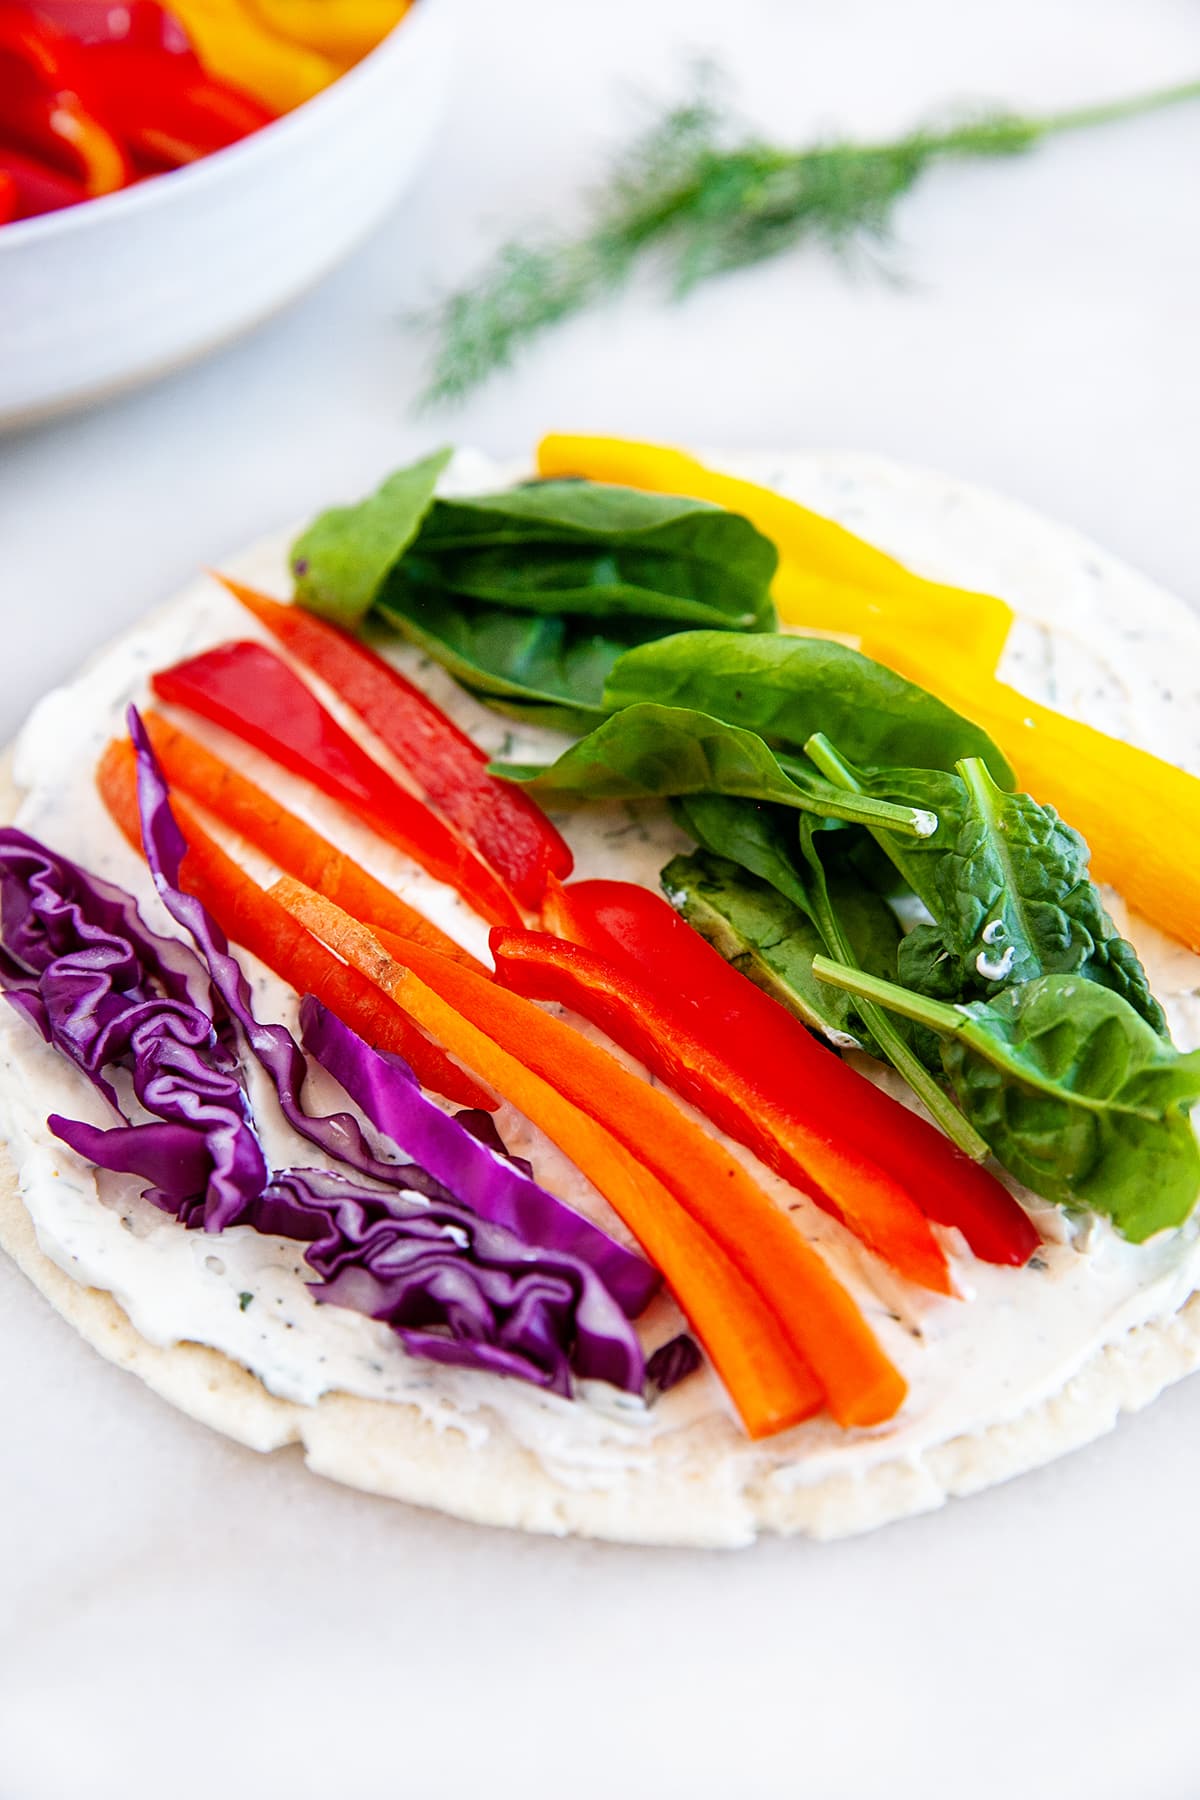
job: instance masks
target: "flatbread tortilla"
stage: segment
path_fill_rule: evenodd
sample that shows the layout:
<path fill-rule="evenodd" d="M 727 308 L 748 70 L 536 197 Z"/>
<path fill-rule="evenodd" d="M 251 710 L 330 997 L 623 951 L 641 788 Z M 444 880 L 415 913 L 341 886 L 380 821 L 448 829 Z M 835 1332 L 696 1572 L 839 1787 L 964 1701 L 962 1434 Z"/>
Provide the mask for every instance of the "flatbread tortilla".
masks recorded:
<path fill-rule="evenodd" d="M 1000 1482 L 1092 1440 L 1200 1364 L 1200 1293 L 1176 1310 L 1092 1350 L 1057 1391 L 1016 1413 L 924 1449 L 799 1484 L 762 1465 L 730 1434 L 727 1447 L 689 1459 L 666 1451 L 632 1465 L 621 1483 L 557 1474 L 508 1430 L 503 1411 L 473 1413 L 470 1432 L 428 1417 L 416 1406 L 333 1393 L 310 1406 L 279 1398 L 231 1357 L 197 1343 L 156 1345 L 140 1335 L 112 1294 L 74 1282 L 39 1246 L 10 1159 L 0 1148 L 0 1243 L 67 1322 L 111 1362 L 136 1374 L 155 1392 L 191 1416 L 260 1452 L 299 1443 L 309 1469 L 345 1484 L 482 1523 L 651 1544 L 734 1546 L 765 1530 L 832 1538 L 860 1532 Z M 1012 561 L 1012 580 L 1003 590 L 1028 618 L 1021 577 L 1042 557 L 1044 578 L 1069 563 L 1101 572 L 1107 596 L 1095 616 L 1079 618 L 1094 644 L 1108 628 L 1103 613 L 1114 606 L 1136 607 L 1140 631 L 1197 651 L 1200 625 L 1182 606 L 1073 536 L 1005 503 L 946 480 L 846 456 L 786 460 L 739 459 L 737 472 L 778 481 L 831 511 L 849 486 L 874 498 L 876 513 L 894 515 L 891 533 L 841 510 L 847 522 L 920 565 L 920 544 L 904 542 L 903 520 L 914 507 L 965 547 L 980 531 Z M 968 553 L 929 571 L 968 583 L 975 578 Z M 7 769 L 0 771 L 0 815 L 11 820 L 19 797 Z"/>

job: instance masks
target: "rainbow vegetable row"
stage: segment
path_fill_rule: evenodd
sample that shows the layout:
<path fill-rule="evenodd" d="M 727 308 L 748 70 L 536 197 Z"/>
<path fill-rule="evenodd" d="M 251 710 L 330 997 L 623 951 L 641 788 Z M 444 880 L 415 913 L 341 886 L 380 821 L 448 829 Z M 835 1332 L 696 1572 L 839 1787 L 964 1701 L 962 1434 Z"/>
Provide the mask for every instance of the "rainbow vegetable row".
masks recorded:
<path fill-rule="evenodd" d="M 256 641 L 221 646 L 154 676 L 157 697 L 219 723 L 327 793 L 463 894 L 492 924 L 496 979 L 348 857 L 173 722 L 149 712 L 145 732 L 173 790 L 173 808 L 188 847 L 180 879 L 227 931 L 301 992 L 312 992 L 369 1041 L 399 1051 L 433 1089 L 465 1104 L 494 1106 L 493 1091 L 515 1103 L 588 1174 L 663 1272 L 754 1436 L 780 1430 L 827 1404 L 841 1424 L 877 1424 L 900 1406 L 905 1389 L 852 1300 L 748 1172 L 667 1098 L 531 1001 L 563 1000 L 645 1061 L 655 1075 L 841 1220 L 900 1273 L 937 1293 L 953 1292 L 947 1261 L 928 1221 L 956 1225 L 978 1255 L 1019 1266 L 1039 1241 L 1022 1210 L 996 1180 L 813 1040 L 798 1022 L 725 963 L 657 896 L 625 882 L 563 884 L 572 864 L 566 845 L 528 796 L 489 775 L 478 749 L 396 671 L 338 628 L 230 582 L 241 603 L 400 757 L 420 800 L 345 732 L 291 668 Z M 113 744 L 101 764 L 100 789 L 111 812 L 135 846 L 141 835 L 133 745 Z M 192 806 L 198 803 L 286 872 L 267 893 L 213 839 Z M 527 930 L 525 912 L 554 933 Z"/>

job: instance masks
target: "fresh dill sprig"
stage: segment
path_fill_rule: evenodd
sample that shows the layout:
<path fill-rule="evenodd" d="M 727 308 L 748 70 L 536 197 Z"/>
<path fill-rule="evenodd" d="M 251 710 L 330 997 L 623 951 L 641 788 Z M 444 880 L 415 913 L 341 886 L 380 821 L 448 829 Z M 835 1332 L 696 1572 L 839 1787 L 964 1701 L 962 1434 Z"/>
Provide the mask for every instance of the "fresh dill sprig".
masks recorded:
<path fill-rule="evenodd" d="M 676 297 L 720 273 L 762 262 L 809 239 L 841 253 L 857 242 L 886 240 L 893 208 L 931 164 L 941 160 L 1020 154 L 1050 135 L 1112 122 L 1200 96 L 1200 82 L 1049 115 L 1028 117 L 996 111 L 916 130 L 888 143 L 837 141 L 792 151 L 736 132 L 708 87 L 670 110 L 623 153 L 587 205 L 583 226 L 576 234 L 506 243 L 474 284 L 445 300 L 429 317 L 438 342 L 424 404 L 456 401 L 505 366 L 539 333 L 620 287 L 645 256 L 658 255 Z"/>

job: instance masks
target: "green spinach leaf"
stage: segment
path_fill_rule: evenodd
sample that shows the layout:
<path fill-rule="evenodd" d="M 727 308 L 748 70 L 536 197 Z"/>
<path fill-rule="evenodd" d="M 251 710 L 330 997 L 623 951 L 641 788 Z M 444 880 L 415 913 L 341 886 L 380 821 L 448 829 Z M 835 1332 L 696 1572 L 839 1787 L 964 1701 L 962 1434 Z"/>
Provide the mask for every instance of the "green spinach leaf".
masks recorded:
<path fill-rule="evenodd" d="M 750 632 L 774 627 L 769 591 L 778 560 L 774 545 L 741 516 L 702 502 L 603 484 L 561 480 L 534 483 L 492 495 L 435 500 L 395 575 L 396 591 L 476 600 L 519 611 L 663 621 Z"/>
<path fill-rule="evenodd" d="M 596 621 L 566 619 L 398 589 L 389 577 L 378 602 L 378 614 L 428 654 L 482 701 L 536 723 L 575 733 L 588 732 L 608 715 L 602 701 L 604 682 L 611 666 L 624 651 L 661 627 L 623 620 L 601 628 Z"/>
<path fill-rule="evenodd" d="M 612 710 L 647 700 L 699 710 L 755 732 L 773 744 L 800 749 L 814 733 L 824 732 L 855 762 L 950 769 L 964 756 L 982 756 L 999 782 L 1011 785 L 1013 771 L 987 734 L 928 693 L 879 664 L 836 642 L 773 632 L 728 636 L 695 630 L 670 636 L 628 652 L 610 673 L 604 698 Z"/>
<path fill-rule="evenodd" d="M 433 501 L 435 483 L 453 454 L 447 447 L 390 476 L 375 493 L 359 503 L 323 511 L 295 541 L 289 554 L 297 601 L 306 608 L 351 629 L 367 614 L 388 572 L 414 539 Z"/>
<path fill-rule="evenodd" d="M 1087 1206 L 1110 1217 L 1124 1235 L 1137 1243 L 1187 1219 L 1200 1193 L 1200 1144 L 1188 1114 L 1200 1097 L 1200 1050 L 1183 1055 L 1162 1039 L 1119 993 L 1071 974 L 1050 974 L 1007 988 L 992 999 L 953 1007 L 819 957 L 813 966 L 817 976 L 927 1026 L 941 1037 L 943 1064 L 964 1112 L 1001 1162 L 1018 1179 L 1047 1199 L 1071 1206 Z"/>
<path fill-rule="evenodd" d="M 708 793 L 674 797 L 670 808 L 677 823 L 706 851 L 731 861 L 769 885 L 809 917 L 813 916 L 805 875 L 797 865 L 798 851 L 794 812 L 780 807 Z"/>
<path fill-rule="evenodd" d="M 845 965 L 864 971 L 864 979 L 884 976 L 886 964 L 894 965 L 897 952 L 894 918 L 891 936 L 876 909 L 883 904 L 876 895 L 864 914 L 862 879 L 848 875 L 844 861 L 839 871 L 839 838 L 855 836 L 825 822 L 805 817 L 800 823 L 800 842 L 810 876 L 809 890 L 816 918 L 831 955 Z M 868 996 L 856 995 L 856 1008 L 870 1044 L 895 1068 L 953 1143 L 974 1160 L 984 1159 L 988 1145 L 936 1080 L 925 1033 L 919 1023 L 898 1022 Z M 833 869 L 825 867 L 828 855 Z"/>
<path fill-rule="evenodd" d="M 1161 1036 L 1166 1034 L 1165 1017 L 1133 947 L 1118 932 L 1088 875 L 1089 849 L 1079 833 L 1028 795 L 1001 791 L 980 759 L 962 759 L 955 774 L 925 770 L 853 770 L 823 737 L 809 742 L 810 757 L 826 776 L 855 791 L 924 807 L 937 815 L 937 830 L 916 841 L 878 830 L 875 837 L 934 918 L 935 927 L 919 927 L 902 949 L 898 972 L 905 984 L 946 999 L 988 995 L 1047 973 L 1076 973 L 1121 995 Z"/>
<path fill-rule="evenodd" d="M 811 963 L 826 947 L 818 929 L 807 914 L 767 884 L 726 858 L 699 851 L 675 858 L 662 870 L 661 883 L 674 908 L 731 964 L 796 1015 L 806 1026 L 823 1034 L 842 1049 L 860 1046 L 852 1000 L 814 977 Z"/>

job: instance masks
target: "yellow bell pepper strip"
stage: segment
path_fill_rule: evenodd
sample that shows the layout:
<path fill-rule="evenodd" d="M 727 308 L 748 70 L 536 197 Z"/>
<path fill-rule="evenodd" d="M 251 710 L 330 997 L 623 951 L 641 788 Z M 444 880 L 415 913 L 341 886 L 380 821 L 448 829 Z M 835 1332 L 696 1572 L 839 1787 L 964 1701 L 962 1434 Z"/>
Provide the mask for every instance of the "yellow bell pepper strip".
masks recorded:
<path fill-rule="evenodd" d="M 407 13 L 412 0 L 245 0 L 248 9 L 266 29 L 281 37 L 316 51 L 345 67 L 357 62 L 379 44 Z"/>
<path fill-rule="evenodd" d="M 787 1215 L 756 1184 L 742 1165 L 659 1090 L 625 1069 L 612 1055 L 529 1001 L 419 946 L 404 946 L 405 965 L 394 962 L 376 938 L 339 909 L 285 875 L 270 890 L 275 899 L 442 1042 L 443 1047 L 503 1093 L 506 1089 L 493 1052 L 497 1046 L 601 1126 L 641 1162 L 752 1284 L 780 1322 L 799 1359 L 814 1370 L 835 1419 L 842 1425 L 875 1425 L 893 1416 L 905 1398 L 907 1384 L 882 1351 L 860 1310 Z"/>
<path fill-rule="evenodd" d="M 179 18 L 207 72 L 262 100 L 276 112 L 290 111 L 330 85 L 342 71 L 337 62 L 315 50 L 273 33 L 239 0 L 171 0 L 171 11 Z"/>
<path fill-rule="evenodd" d="M 927 633 L 953 643 L 957 654 L 970 656 L 991 670 L 998 660 L 1013 619 L 1012 609 L 1000 599 L 925 580 L 838 524 L 765 487 L 715 471 L 682 451 L 629 440 L 550 434 L 538 446 L 538 471 L 543 477 L 580 476 L 593 480 L 706 500 L 745 517 L 777 545 L 781 564 L 771 590 L 781 617 L 809 629 L 859 637 L 864 653 L 886 662 L 885 644 Z"/>
<path fill-rule="evenodd" d="M 917 681 L 986 730 L 1010 758 L 1020 788 L 1042 803 L 1052 805 L 1090 843 L 1094 878 L 1112 884 L 1136 911 L 1193 951 L 1200 951 L 1200 781 L 1174 765 L 1028 699 L 1013 688 L 945 658 L 939 668 L 935 652 L 926 659 L 915 653 L 885 659 L 897 672 Z"/>
<path fill-rule="evenodd" d="M 542 476 L 574 475 L 703 498 L 741 512 L 777 544 L 782 560 L 772 593 L 785 623 L 857 637 L 864 653 L 919 684 L 987 730 L 1010 759 L 1023 789 L 1060 812 L 1092 845 L 1096 878 L 1113 884 L 1142 916 L 1195 950 L 1200 942 L 1200 781 L 1150 754 L 1032 701 L 993 676 L 1013 614 L 1004 601 L 924 581 L 849 532 L 768 489 L 719 474 L 682 452 L 615 439 L 556 435 L 543 440 L 537 458 Z"/>

